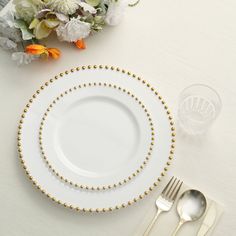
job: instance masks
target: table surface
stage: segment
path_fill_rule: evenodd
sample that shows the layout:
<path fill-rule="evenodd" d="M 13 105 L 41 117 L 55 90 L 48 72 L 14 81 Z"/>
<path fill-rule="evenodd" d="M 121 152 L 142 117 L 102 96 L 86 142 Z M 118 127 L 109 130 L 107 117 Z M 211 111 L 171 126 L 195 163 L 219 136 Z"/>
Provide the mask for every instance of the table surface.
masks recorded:
<path fill-rule="evenodd" d="M 134 205 L 125 209 L 104 214 L 85 214 L 66 209 L 50 201 L 36 189 L 32 185 L 25 175 L 17 157 L 16 144 L 16 133 L 19 117 L 29 98 L 40 85 L 58 73 L 77 66 L 91 64 L 106 64 L 113 65 L 130 70 L 146 79 L 159 90 L 175 114 L 177 109 L 177 99 L 183 88 L 194 83 L 203 83 L 214 87 L 220 94 L 223 104 L 222 112 L 208 133 L 200 138 L 189 138 L 178 132 L 175 159 L 170 171 L 175 175 L 181 178 L 189 185 L 198 188 L 217 201 L 224 205 L 225 212 L 213 234 L 217 236 L 234 236 L 236 231 L 235 219 L 236 215 L 236 160 L 235 156 L 236 138 L 236 127 L 235 123 L 236 107 L 236 21 L 236 0 L 200 0 L 160 1 L 154 0 L 142 1 L 136 8 L 127 9 L 126 15 L 122 23 L 116 27 L 107 27 L 103 32 L 86 39 L 88 49 L 80 52 L 72 45 L 57 42 L 53 39 L 48 42 L 48 46 L 61 48 L 62 56 L 58 61 L 36 62 L 28 66 L 18 67 L 11 60 L 10 55 L 6 52 L 0 51 L 0 100 L 1 114 L 0 131 L 0 199 L 1 203 L 0 226 L 0 236 L 53 235 L 115 235 L 132 235 L 147 209 L 154 203 L 155 191 L 145 199 Z"/>

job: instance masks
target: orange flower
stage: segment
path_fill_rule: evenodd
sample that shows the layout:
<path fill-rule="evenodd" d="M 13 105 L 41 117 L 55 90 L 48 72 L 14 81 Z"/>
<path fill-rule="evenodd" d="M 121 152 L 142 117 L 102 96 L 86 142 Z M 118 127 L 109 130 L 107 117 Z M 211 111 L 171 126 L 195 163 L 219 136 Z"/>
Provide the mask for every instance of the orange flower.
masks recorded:
<path fill-rule="evenodd" d="M 49 56 L 50 56 L 54 59 L 58 59 L 60 56 L 60 50 L 56 48 L 47 48 L 47 50 L 49 54 Z"/>
<path fill-rule="evenodd" d="M 32 45 L 28 45 L 26 48 L 26 52 L 29 54 L 38 55 L 44 54 L 42 53 L 47 53 L 46 47 L 42 45 L 36 44 L 30 44 Z"/>
<path fill-rule="evenodd" d="M 79 39 L 81 40 L 77 40 L 75 43 L 77 48 L 82 49 L 86 49 L 86 45 L 83 39 Z"/>
<path fill-rule="evenodd" d="M 53 58 L 54 59 L 58 59 L 60 56 L 60 50 L 56 48 L 48 48 L 42 45 L 38 44 L 31 44 L 26 47 L 26 51 L 28 54 L 39 55 L 46 55 L 47 57 L 49 56 Z"/>

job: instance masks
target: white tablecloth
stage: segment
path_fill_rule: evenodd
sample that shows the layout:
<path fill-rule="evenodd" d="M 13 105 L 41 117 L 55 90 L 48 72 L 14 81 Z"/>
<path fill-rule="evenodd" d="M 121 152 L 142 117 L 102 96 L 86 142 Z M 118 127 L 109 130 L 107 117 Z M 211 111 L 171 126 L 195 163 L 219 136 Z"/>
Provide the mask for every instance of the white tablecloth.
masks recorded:
<path fill-rule="evenodd" d="M 156 87 L 162 94 L 172 110 L 176 113 L 178 96 L 183 88 L 193 83 L 203 83 L 212 86 L 220 93 L 223 103 L 223 109 L 211 130 L 201 139 L 193 140 L 178 134 L 175 158 L 171 170 L 176 175 L 186 181 L 189 185 L 197 187 L 225 206 L 225 213 L 215 230 L 214 236 L 234 236 L 236 231 L 236 150 L 236 127 L 235 123 L 236 103 L 236 0 L 198 0 L 162 1 L 156 0 L 142 1 L 136 8 L 128 9 L 124 21 L 118 26 L 113 28 L 108 27 L 102 32 L 86 40 L 88 49 L 80 52 L 73 45 L 63 44 L 53 40 L 48 41 L 48 46 L 62 48 L 62 58 L 57 61 L 37 62 L 25 67 L 17 67 L 7 52 L 0 51 L 0 105 L 1 109 L 0 136 L 0 236 L 25 236 L 29 235 L 40 236 L 110 235 L 116 236 L 133 234 L 145 211 L 154 201 L 154 193 L 137 204 L 122 210 L 104 214 L 84 214 L 69 210 L 55 204 L 49 200 L 33 187 L 26 177 L 17 157 L 16 144 L 16 133 L 19 117 L 29 98 L 41 84 L 60 72 L 79 65 L 90 64 L 108 64 L 123 67 L 143 77 Z"/>

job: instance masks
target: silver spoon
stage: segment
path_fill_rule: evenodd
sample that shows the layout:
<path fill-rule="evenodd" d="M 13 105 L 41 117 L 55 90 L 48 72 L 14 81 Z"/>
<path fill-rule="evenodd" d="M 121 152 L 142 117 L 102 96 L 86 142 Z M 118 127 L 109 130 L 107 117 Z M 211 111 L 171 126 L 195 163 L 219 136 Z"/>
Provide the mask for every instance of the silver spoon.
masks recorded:
<path fill-rule="evenodd" d="M 196 190 L 186 190 L 180 197 L 177 204 L 177 211 L 179 215 L 180 220 L 179 223 L 173 233 L 172 236 L 176 235 L 178 231 L 184 223 L 194 221 L 199 219 L 203 215 L 205 211 L 207 206 L 207 202 L 205 197 L 200 191 Z"/>

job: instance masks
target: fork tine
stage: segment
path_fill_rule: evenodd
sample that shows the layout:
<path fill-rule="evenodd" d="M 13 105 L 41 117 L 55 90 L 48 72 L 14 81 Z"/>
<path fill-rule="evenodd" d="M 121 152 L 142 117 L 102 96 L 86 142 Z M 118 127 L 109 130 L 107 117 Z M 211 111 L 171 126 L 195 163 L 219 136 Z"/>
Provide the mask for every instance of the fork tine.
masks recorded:
<path fill-rule="evenodd" d="M 171 200 L 174 201 L 175 201 L 176 198 L 180 189 L 181 189 L 183 182 L 181 181 L 180 185 L 178 187 L 175 192 L 175 194 L 173 190 L 173 193 L 171 195 L 173 194 L 173 196 L 171 196 Z M 178 184 L 175 186 L 177 187 Z M 180 181 L 178 181 L 179 184 Z"/>
<path fill-rule="evenodd" d="M 175 191 L 180 182 L 180 180 L 178 180 L 173 189 L 169 195 L 169 198 L 172 199 L 172 197 L 175 193 Z"/>
<path fill-rule="evenodd" d="M 169 181 L 168 183 L 163 190 L 161 194 L 164 195 L 165 195 L 168 188 L 172 181 L 174 177 L 173 175 L 172 177 Z"/>
<path fill-rule="evenodd" d="M 170 198 L 169 197 L 173 190 L 172 189 L 175 185 L 175 183 L 177 179 L 178 178 L 175 178 L 169 189 L 166 194 L 165 193 L 166 198 Z"/>

